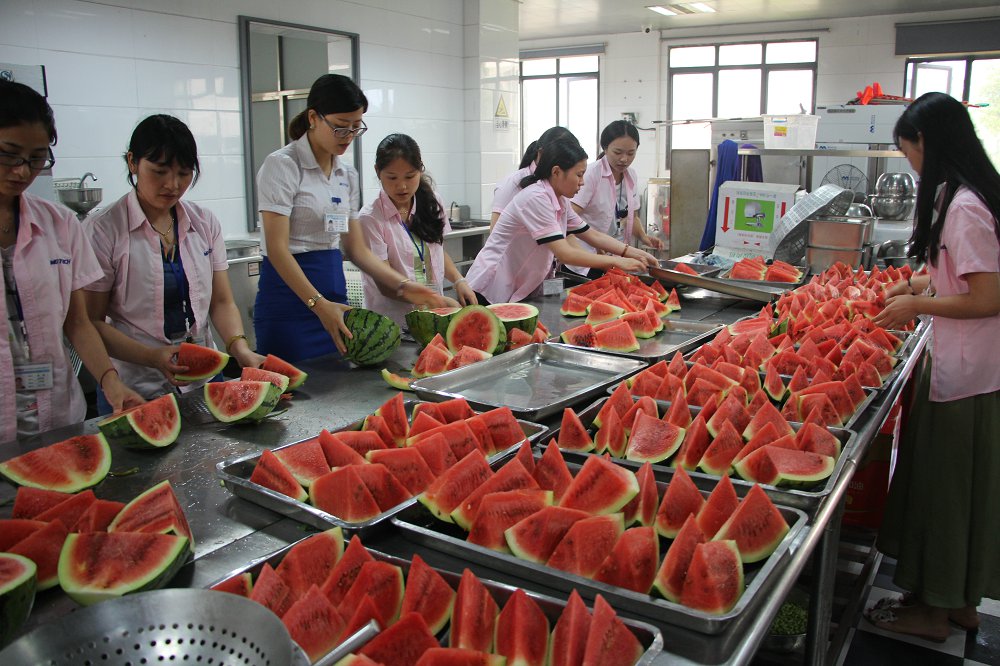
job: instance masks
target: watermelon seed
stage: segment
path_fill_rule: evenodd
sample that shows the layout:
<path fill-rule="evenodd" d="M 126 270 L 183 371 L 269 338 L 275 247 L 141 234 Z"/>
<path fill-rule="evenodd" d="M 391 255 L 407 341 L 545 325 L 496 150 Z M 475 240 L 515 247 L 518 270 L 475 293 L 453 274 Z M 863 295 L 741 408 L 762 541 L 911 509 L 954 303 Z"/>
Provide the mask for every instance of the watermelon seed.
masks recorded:
<path fill-rule="evenodd" d="M 129 468 L 120 470 L 113 470 L 108 473 L 109 476 L 116 477 L 124 477 L 132 475 L 138 473 L 139 469 L 138 467 Z"/>

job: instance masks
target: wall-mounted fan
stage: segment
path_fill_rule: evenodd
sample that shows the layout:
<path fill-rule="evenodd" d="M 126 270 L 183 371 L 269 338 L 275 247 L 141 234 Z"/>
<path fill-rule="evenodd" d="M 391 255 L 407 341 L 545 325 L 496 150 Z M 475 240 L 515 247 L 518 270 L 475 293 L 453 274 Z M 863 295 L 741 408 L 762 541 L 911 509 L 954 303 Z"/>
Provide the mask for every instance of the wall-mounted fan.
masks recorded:
<path fill-rule="evenodd" d="M 821 184 L 832 184 L 837 186 L 854 192 L 854 201 L 864 201 L 867 195 L 868 185 L 868 179 L 862 171 L 853 165 L 847 164 L 841 164 L 836 166 L 826 173 L 822 180 Z"/>

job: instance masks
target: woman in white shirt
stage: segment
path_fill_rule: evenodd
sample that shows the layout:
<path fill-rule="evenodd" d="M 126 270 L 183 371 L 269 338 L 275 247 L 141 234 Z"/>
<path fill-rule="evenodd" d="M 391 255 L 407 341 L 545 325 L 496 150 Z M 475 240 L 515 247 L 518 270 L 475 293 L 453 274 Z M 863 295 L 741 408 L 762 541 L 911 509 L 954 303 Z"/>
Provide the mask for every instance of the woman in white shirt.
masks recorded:
<path fill-rule="evenodd" d="M 375 172 L 382 186 L 378 198 L 361 211 L 359 218 L 369 249 L 392 268 L 415 282 L 426 285 L 438 294 L 443 294 L 443 279 L 454 285 L 460 305 L 476 303 L 475 296 L 443 247 L 443 235 L 450 230 L 443 204 L 434 191 L 431 179 L 426 175 L 419 146 L 410 136 L 396 133 L 385 137 L 378 146 L 375 158 Z M 366 307 L 390 317 L 402 326 L 406 314 L 413 306 L 365 274 L 363 280 Z"/>
<path fill-rule="evenodd" d="M 444 298 L 389 267 L 367 248 L 356 216 L 361 201 L 357 170 L 340 160 L 356 136 L 367 130 L 362 118 L 369 105 L 363 91 L 349 78 L 329 73 L 316 80 L 310 90 L 306 109 L 292 120 L 288 129 L 292 142 L 268 156 L 257 174 L 259 209 L 261 213 L 263 261 L 255 306 L 254 321 L 258 352 L 274 354 L 292 362 L 344 350 L 343 337 L 350 334 L 342 317 L 348 309 L 341 242 L 348 259 L 394 294 L 412 304 L 439 307 L 446 305 Z"/>

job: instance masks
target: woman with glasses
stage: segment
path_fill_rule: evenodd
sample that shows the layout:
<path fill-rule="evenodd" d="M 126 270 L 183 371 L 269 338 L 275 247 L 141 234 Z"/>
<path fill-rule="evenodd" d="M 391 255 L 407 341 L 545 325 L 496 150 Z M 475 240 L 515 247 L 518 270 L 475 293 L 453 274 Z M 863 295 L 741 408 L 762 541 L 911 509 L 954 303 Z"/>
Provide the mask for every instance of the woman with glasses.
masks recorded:
<path fill-rule="evenodd" d="M 358 222 L 360 191 L 357 171 L 340 159 L 355 138 L 367 130 L 362 118 L 369 105 L 363 91 L 349 78 L 329 73 L 316 80 L 310 90 L 306 109 L 291 121 L 288 132 L 293 141 L 266 158 L 257 175 L 259 209 L 261 213 L 263 260 L 255 308 L 254 321 L 258 351 L 293 361 L 345 350 L 343 336 L 350 334 L 343 321 L 347 301 L 342 249 L 353 263 L 399 299 L 415 305 L 442 307 L 447 303 L 442 296 L 391 268 L 368 249 Z"/>
<path fill-rule="evenodd" d="M 175 364 L 180 342 L 186 341 L 214 348 L 209 321 L 227 343 L 226 350 L 243 366 L 259 366 L 264 360 L 249 348 L 228 278 L 228 266 L 221 224 L 209 210 L 181 198 L 198 178 L 199 170 L 196 141 L 189 128 L 174 116 L 160 114 L 147 117 L 134 128 L 124 158 L 132 191 L 97 214 L 88 217 L 84 224 L 103 274 L 86 289 L 88 310 L 123 378 L 148 400 L 177 386 L 187 390 L 202 386 L 205 381 L 187 384 L 174 378 L 188 368 Z M 110 413 L 111 407 L 98 392 L 98 412 Z"/>
<path fill-rule="evenodd" d="M 69 210 L 25 192 L 41 171 L 55 164 L 50 147 L 57 139 L 52 110 L 42 95 L 22 84 L 0 80 L 0 248 L 5 295 L 0 300 L 0 376 L 0 442 L 5 442 L 85 420 L 86 403 L 72 366 L 63 336 L 70 342 L 115 409 L 139 405 L 144 401 L 122 383 L 87 312 L 83 288 L 101 276 L 100 267 L 77 219 Z"/>
<path fill-rule="evenodd" d="M 616 267 L 626 271 L 639 272 L 647 265 L 656 265 L 656 258 L 591 228 L 573 211 L 569 200 L 580 188 L 586 168 L 586 153 L 574 137 L 565 137 L 546 145 L 534 173 L 521 181 L 522 190 L 505 209 L 483 248 L 477 256 L 467 275 L 469 285 L 483 304 L 520 301 L 540 291 L 545 279 L 554 274 L 554 261 L 603 269 Z M 568 239 L 572 235 L 607 253 L 602 255 L 592 254 L 576 247 Z"/>
<path fill-rule="evenodd" d="M 636 171 L 631 167 L 639 145 L 639 133 L 634 125 L 624 120 L 616 120 L 606 126 L 600 135 L 601 156 L 588 166 L 583 185 L 572 201 L 573 208 L 588 225 L 629 245 L 638 240 L 640 244 L 658 249 L 663 247 L 661 240 L 647 235 L 638 216 L 638 185 Z M 597 277 L 602 271 L 593 268 L 591 277 Z M 595 251 L 589 246 L 585 247 L 590 251 Z M 577 272 L 587 272 L 584 268 Z"/>
<path fill-rule="evenodd" d="M 415 140 L 405 134 L 390 134 L 380 142 L 375 154 L 375 172 L 382 186 L 377 199 L 360 212 L 360 222 L 368 245 L 373 253 L 393 268 L 417 283 L 425 284 L 439 294 L 443 293 L 443 280 L 453 283 L 460 305 L 476 303 L 476 297 L 443 247 L 443 234 L 450 230 L 443 204 L 435 192 L 430 178 L 425 174 L 420 149 Z M 413 308 L 365 274 L 363 279 L 366 306 L 390 317 L 402 326 L 405 314 Z"/>

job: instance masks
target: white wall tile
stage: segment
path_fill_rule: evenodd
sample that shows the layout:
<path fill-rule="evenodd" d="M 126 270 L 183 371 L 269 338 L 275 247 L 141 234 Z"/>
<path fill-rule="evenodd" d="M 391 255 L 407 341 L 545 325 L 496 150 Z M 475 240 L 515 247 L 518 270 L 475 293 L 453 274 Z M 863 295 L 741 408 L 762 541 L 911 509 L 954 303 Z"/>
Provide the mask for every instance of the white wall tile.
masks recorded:
<path fill-rule="evenodd" d="M 106 157 L 120 158 L 125 152 L 133 129 L 140 118 L 138 109 L 131 107 L 99 107 L 64 105 L 53 105 L 59 137 L 57 148 L 59 159 L 77 158 Z"/>
<path fill-rule="evenodd" d="M 14 46 L 34 47 L 38 44 L 36 3 L 31 0 L 4 0 L 3 15 L 3 20 L 0 20 L 0 44 Z"/>
<path fill-rule="evenodd" d="M 130 9 L 74 0 L 39 0 L 35 4 L 38 46 L 75 53 L 132 57 L 136 57 L 136 45 L 133 40 L 132 25 L 133 15 Z"/>
<path fill-rule="evenodd" d="M 132 28 L 134 43 L 141 46 L 141 59 L 203 64 L 219 64 L 216 42 L 224 33 L 236 34 L 236 28 L 234 24 L 223 30 L 220 22 L 161 13 L 138 11 L 133 13 Z M 235 67 L 239 65 L 235 41 L 225 40 L 227 46 L 233 46 L 233 53 L 229 54 L 230 64 Z"/>
<path fill-rule="evenodd" d="M 99 56 L 47 50 L 40 53 L 42 63 L 46 69 L 46 77 L 50 103 L 64 105 L 85 105 L 97 107 L 134 107 L 138 105 L 136 78 L 136 61 L 128 58 Z"/>

